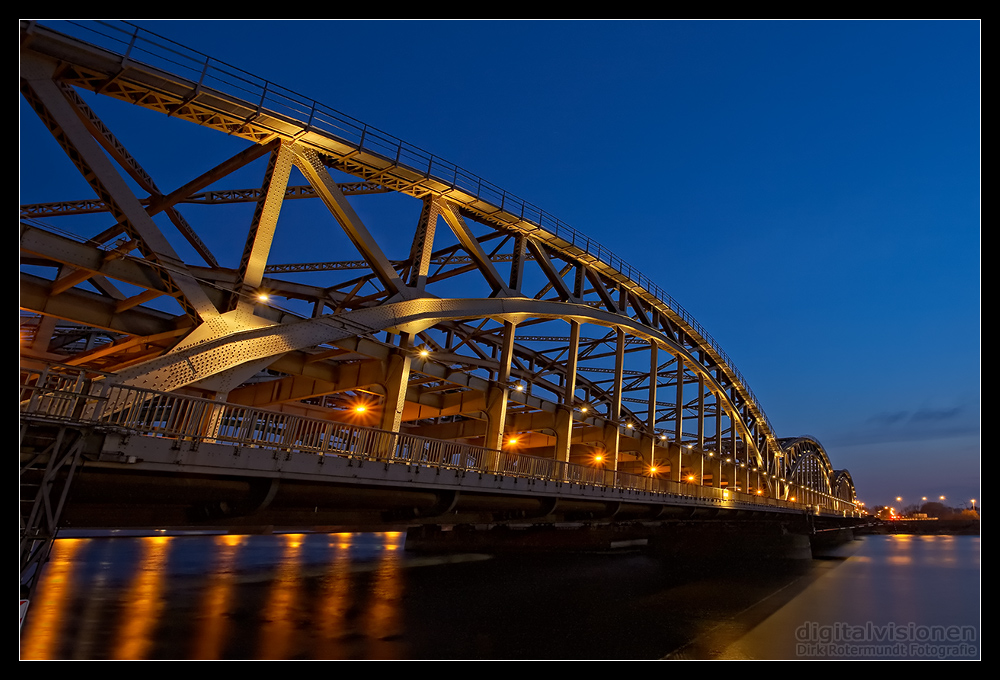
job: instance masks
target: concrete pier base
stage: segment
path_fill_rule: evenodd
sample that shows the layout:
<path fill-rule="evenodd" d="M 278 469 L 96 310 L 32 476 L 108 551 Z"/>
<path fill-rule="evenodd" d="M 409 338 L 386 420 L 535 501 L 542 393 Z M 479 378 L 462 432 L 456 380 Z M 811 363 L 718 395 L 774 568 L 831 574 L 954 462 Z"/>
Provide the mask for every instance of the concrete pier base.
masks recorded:
<path fill-rule="evenodd" d="M 713 523 L 661 524 L 637 523 L 626 525 L 545 525 L 541 526 L 445 527 L 430 525 L 412 528 L 407 531 L 406 550 L 423 552 L 525 552 L 598 551 L 640 549 L 672 562 L 702 564 L 726 564 L 783 560 L 811 560 L 812 556 L 809 535 L 788 532 L 784 527 L 762 523 Z"/>

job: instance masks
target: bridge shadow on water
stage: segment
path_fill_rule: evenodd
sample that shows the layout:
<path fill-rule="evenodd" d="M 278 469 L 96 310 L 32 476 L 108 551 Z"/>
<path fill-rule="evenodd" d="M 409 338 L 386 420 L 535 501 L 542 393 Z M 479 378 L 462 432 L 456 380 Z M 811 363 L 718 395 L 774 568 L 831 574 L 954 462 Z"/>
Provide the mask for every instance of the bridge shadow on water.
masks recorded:
<path fill-rule="evenodd" d="M 711 657 L 712 647 L 739 636 L 784 599 L 768 597 L 777 592 L 790 595 L 803 577 L 828 567 L 819 561 L 741 563 L 739 559 L 691 565 L 641 552 L 421 556 L 404 551 L 402 534 L 283 534 L 252 536 L 77 537 L 58 541 L 36 597 L 29 608 L 21 640 L 21 659 L 656 659 L 678 651 L 681 657 Z"/>

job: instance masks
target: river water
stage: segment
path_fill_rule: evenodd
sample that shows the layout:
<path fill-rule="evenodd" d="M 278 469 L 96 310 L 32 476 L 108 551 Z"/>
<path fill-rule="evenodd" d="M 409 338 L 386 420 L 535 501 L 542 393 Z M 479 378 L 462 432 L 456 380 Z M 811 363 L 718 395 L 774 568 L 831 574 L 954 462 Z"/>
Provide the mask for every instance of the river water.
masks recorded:
<path fill-rule="evenodd" d="M 404 551 L 401 533 L 310 534 L 65 538 L 57 541 L 21 630 L 21 659 L 619 659 L 980 658 L 980 542 L 978 537 L 931 536 L 869 536 L 846 545 L 829 558 L 795 563 L 746 564 L 740 557 L 696 566 L 674 564 L 643 552 L 425 556 Z"/>

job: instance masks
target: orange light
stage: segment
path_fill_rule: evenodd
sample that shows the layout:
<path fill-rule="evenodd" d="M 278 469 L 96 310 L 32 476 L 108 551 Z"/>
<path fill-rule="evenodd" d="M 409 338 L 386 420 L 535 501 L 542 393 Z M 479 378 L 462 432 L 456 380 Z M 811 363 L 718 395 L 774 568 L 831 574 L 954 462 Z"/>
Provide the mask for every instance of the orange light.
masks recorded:
<path fill-rule="evenodd" d="M 594 459 L 595 459 L 595 461 L 599 463 L 603 461 L 603 456 L 599 454 L 597 454 Z"/>
<path fill-rule="evenodd" d="M 366 412 L 367 408 L 365 404 L 360 404 L 356 406 L 355 407 L 354 409 L 358 414 Z"/>
<path fill-rule="evenodd" d="M 651 466 L 650 471 L 651 473 L 655 473 L 657 472 L 657 468 L 655 466 Z"/>

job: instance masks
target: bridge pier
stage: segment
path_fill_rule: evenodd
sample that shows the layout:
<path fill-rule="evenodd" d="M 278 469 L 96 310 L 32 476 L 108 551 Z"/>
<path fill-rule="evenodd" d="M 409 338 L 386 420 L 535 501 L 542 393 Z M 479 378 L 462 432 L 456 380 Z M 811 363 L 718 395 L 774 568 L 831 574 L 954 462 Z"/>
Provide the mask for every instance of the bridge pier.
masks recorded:
<path fill-rule="evenodd" d="M 814 548 L 822 551 L 851 540 L 853 536 L 850 529 L 838 529 L 811 535 L 806 524 L 798 520 L 788 525 L 750 521 L 703 520 L 691 522 L 634 523 L 615 525 L 578 524 L 521 526 L 495 525 L 480 527 L 444 527 L 440 525 L 424 525 L 407 529 L 406 549 L 417 552 L 455 553 L 460 552 L 486 552 L 490 553 L 642 550 L 675 564 L 695 566 L 716 565 L 720 568 L 733 568 L 748 562 L 785 561 L 807 561 L 812 559 Z"/>

